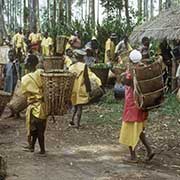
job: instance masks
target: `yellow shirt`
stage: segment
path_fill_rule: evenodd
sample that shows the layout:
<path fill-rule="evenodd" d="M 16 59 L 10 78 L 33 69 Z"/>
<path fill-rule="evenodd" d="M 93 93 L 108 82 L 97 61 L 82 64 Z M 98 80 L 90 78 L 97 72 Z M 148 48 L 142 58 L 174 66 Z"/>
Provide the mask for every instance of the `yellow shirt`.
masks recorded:
<path fill-rule="evenodd" d="M 28 36 L 30 37 L 28 38 L 32 44 L 39 43 L 37 42 L 41 41 L 40 36 L 38 34 L 32 33 Z"/>
<path fill-rule="evenodd" d="M 51 37 L 45 38 L 45 36 L 42 40 L 41 44 L 42 50 L 42 55 L 45 56 L 49 56 L 53 53 L 51 52 L 50 51 L 50 46 L 54 45 L 53 44 L 53 41 Z"/>
<path fill-rule="evenodd" d="M 21 88 L 23 94 L 27 97 L 27 101 L 29 105 L 26 112 L 26 123 L 28 131 L 29 134 L 30 120 L 31 111 L 35 117 L 41 119 L 39 120 L 44 120 L 48 117 L 47 116 L 45 112 L 45 104 L 43 101 L 43 96 L 42 89 L 43 91 L 42 84 L 42 80 L 40 75 L 43 70 L 39 69 L 35 71 L 35 72 L 27 74 L 26 75 L 22 77 Z"/>
<path fill-rule="evenodd" d="M 72 62 L 73 61 L 69 58 L 71 57 L 65 56 L 64 66 L 65 64 L 66 68 L 70 69 L 68 68 L 71 66 Z"/>
<path fill-rule="evenodd" d="M 115 50 L 115 45 L 113 41 L 112 42 L 110 38 L 106 41 L 105 46 L 105 58 L 104 62 L 106 63 L 114 60 Z M 110 57 L 107 56 L 107 52 L 109 51 L 110 53 Z"/>
<path fill-rule="evenodd" d="M 21 34 L 18 33 L 14 35 L 12 41 L 13 39 L 13 44 L 15 47 L 16 48 L 22 48 L 23 50 L 24 46 L 24 36 L 25 35 Z"/>
<path fill-rule="evenodd" d="M 76 63 L 70 66 L 69 71 L 73 73 L 76 73 L 76 77 L 73 88 L 71 99 L 73 105 L 85 104 L 88 103 L 89 99 L 89 94 L 86 90 L 86 89 L 84 81 L 84 75 L 85 63 L 79 62 Z M 96 81 L 96 82 L 100 87 L 101 85 L 101 81 L 88 67 L 88 73 L 90 80 Z"/>

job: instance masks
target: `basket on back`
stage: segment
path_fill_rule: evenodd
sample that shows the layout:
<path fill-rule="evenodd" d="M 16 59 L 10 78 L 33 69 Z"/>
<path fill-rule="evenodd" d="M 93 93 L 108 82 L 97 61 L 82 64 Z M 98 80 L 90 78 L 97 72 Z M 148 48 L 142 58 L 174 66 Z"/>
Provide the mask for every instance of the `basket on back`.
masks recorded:
<path fill-rule="evenodd" d="M 46 113 L 53 116 L 56 115 L 63 115 L 68 112 L 67 111 L 69 103 L 71 100 L 71 96 L 75 78 L 75 75 L 69 72 L 62 70 L 53 70 L 55 71 L 46 72 L 41 74 L 41 76 L 43 80 L 44 98 L 46 105 Z"/>
<path fill-rule="evenodd" d="M 45 72 L 48 71 L 58 69 L 63 69 L 64 65 L 64 57 L 62 56 L 47 56 L 49 57 L 44 57 L 43 65 L 44 67 Z"/>
<path fill-rule="evenodd" d="M 27 108 L 28 104 L 27 103 L 27 98 L 22 94 L 21 89 L 21 84 L 18 80 L 18 82 L 16 86 L 15 90 L 13 94 L 13 96 L 11 100 L 7 105 L 11 110 L 14 113 L 18 113 L 22 111 L 26 108 Z"/>
<path fill-rule="evenodd" d="M 138 107 L 141 109 L 147 110 L 150 109 L 157 107 L 161 105 L 163 101 L 164 93 L 165 88 L 163 80 L 162 67 L 160 63 L 159 62 L 155 62 L 149 65 L 139 66 L 135 68 L 134 69 L 134 87 L 135 101 Z"/>
<path fill-rule="evenodd" d="M 10 101 L 11 97 L 11 93 L 3 92 L 5 91 L 0 91 L 0 116 L 1 116 L 8 102 Z"/>

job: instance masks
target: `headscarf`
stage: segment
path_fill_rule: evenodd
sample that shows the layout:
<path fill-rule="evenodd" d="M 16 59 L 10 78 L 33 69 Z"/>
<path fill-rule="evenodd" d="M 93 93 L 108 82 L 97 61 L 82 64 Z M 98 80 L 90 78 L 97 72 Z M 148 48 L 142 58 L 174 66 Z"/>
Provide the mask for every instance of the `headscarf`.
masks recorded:
<path fill-rule="evenodd" d="M 130 60 L 134 63 L 139 63 L 142 59 L 142 53 L 141 55 L 140 51 L 136 50 L 132 50 L 130 54 L 129 55 Z"/>

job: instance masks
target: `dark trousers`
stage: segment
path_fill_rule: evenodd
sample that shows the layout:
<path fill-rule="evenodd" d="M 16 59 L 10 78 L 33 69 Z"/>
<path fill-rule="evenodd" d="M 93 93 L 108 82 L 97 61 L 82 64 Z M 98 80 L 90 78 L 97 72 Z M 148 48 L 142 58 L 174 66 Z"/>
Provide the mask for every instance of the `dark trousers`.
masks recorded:
<path fill-rule="evenodd" d="M 35 148 L 36 140 L 38 139 L 39 144 L 40 148 L 40 150 L 43 154 L 45 151 L 45 145 L 44 141 L 45 141 L 44 135 L 46 127 L 46 120 L 42 120 L 38 118 L 37 118 L 31 114 L 30 130 L 30 135 L 32 136 L 32 140 L 31 147 L 33 149 Z"/>

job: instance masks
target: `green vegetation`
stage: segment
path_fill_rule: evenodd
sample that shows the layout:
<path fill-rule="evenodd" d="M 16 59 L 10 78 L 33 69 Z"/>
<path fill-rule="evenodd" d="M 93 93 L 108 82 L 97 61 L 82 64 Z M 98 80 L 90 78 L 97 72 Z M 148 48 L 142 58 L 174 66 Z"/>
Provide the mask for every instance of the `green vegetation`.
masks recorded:
<path fill-rule="evenodd" d="M 110 125 L 114 127 L 119 127 L 121 124 L 121 120 L 123 109 L 124 104 L 124 100 L 119 101 L 115 100 L 113 93 L 113 90 L 107 90 L 107 92 L 101 99 L 98 103 L 95 103 L 89 107 L 87 106 L 84 111 L 82 120 L 89 123 L 87 124 L 106 125 Z M 178 117 L 179 119 L 180 117 L 180 110 L 179 112 L 180 107 L 180 103 L 177 101 L 176 96 L 171 94 L 167 94 L 165 100 L 164 104 L 160 107 L 153 110 L 149 111 L 149 116 L 150 124 L 154 124 L 156 122 L 160 120 L 166 119 L 170 122 L 167 124 L 177 124 Z"/>

